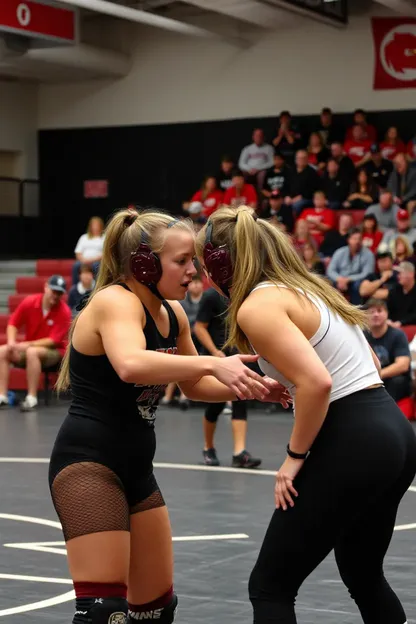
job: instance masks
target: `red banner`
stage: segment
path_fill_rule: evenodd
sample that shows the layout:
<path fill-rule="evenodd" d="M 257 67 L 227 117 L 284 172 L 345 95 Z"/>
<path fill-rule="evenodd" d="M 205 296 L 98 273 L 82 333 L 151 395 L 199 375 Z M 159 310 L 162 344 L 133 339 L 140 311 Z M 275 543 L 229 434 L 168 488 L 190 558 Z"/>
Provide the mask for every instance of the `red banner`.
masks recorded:
<path fill-rule="evenodd" d="M 0 31 L 13 32 L 35 38 L 59 40 L 69 42 L 75 42 L 76 20 L 75 11 L 61 8 L 27 0 L 0 0 Z"/>
<path fill-rule="evenodd" d="M 108 180 L 89 180 L 84 182 L 84 198 L 108 198 Z"/>
<path fill-rule="evenodd" d="M 374 90 L 416 88 L 416 18 L 372 18 L 372 26 L 375 56 Z"/>

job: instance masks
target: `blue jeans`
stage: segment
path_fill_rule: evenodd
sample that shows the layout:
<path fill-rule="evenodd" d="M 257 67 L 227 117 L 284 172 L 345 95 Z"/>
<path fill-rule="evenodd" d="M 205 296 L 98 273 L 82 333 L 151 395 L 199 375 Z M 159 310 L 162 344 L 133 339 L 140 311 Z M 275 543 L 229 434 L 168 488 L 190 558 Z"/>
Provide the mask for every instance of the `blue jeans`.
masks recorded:
<path fill-rule="evenodd" d="M 79 280 L 79 276 L 81 264 L 90 264 L 91 267 L 93 272 L 94 278 L 95 279 L 98 272 L 99 267 L 100 263 L 99 262 L 87 263 L 81 263 L 80 261 L 76 261 L 73 266 L 72 269 L 72 279 L 73 285 L 77 284 Z"/>
<path fill-rule="evenodd" d="M 362 280 L 357 280 L 357 281 L 349 283 L 347 293 L 349 297 L 350 303 L 354 305 L 360 305 L 362 302 L 362 298 L 359 292 L 359 290 Z M 331 280 L 332 285 L 337 289 L 337 284 Z"/>
<path fill-rule="evenodd" d="M 300 215 L 303 209 L 313 207 L 313 200 L 311 199 L 307 199 L 303 198 L 293 203 L 292 206 L 294 212 L 296 216 Z"/>

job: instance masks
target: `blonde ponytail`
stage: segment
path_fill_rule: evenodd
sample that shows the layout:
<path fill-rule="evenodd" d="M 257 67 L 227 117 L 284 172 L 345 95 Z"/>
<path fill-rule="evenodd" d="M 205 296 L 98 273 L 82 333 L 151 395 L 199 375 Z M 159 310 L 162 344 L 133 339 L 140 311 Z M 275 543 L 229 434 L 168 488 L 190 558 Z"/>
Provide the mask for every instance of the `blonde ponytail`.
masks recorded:
<path fill-rule="evenodd" d="M 210 216 L 213 227 L 212 241 L 215 246 L 226 245 L 230 251 L 233 267 L 231 298 L 227 315 L 228 339 L 226 346 L 235 346 L 243 353 L 252 353 L 251 347 L 247 338 L 238 325 L 237 316 L 241 305 L 255 286 L 262 281 L 270 281 L 278 285 L 284 285 L 300 297 L 302 292 L 309 293 L 322 299 L 329 309 L 352 325 L 366 326 L 366 317 L 364 312 L 351 304 L 325 279 L 309 271 L 295 249 L 288 235 L 265 220 L 256 218 L 251 208 L 242 206 L 237 209 L 221 208 Z M 205 226 L 197 235 L 196 246 L 197 254 L 201 259 L 205 236 Z"/>
<path fill-rule="evenodd" d="M 143 236 L 145 234 L 154 253 L 160 253 L 163 247 L 166 230 L 169 225 L 176 221 L 175 226 L 194 234 L 193 225 L 187 220 L 178 221 L 172 216 L 166 213 L 149 210 L 139 211 L 130 208 L 116 212 L 109 221 L 105 230 L 103 253 L 95 286 L 86 304 L 87 306 L 98 292 L 131 276 L 130 261 L 131 253 L 137 249 Z M 70 347 L 74 330 L 78 316 L 73 319 L 69 333 L 69 340 L 67 349 L 63 358 L 56 386 L 58 392 L 68 390 L 70 385 L 69 362 Z"/>

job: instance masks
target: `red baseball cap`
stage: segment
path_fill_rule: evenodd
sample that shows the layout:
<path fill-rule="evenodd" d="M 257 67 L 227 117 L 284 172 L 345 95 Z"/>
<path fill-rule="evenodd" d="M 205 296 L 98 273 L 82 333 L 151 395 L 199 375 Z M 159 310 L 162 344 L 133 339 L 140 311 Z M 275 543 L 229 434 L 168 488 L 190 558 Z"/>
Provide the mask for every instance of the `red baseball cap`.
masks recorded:
<path fill-rule="evenodd" d="M 398 213 L 397 214 L 397 220 L 405 220 L 409 219 L 409 215 L 406 209 L 399 209 Z"/>

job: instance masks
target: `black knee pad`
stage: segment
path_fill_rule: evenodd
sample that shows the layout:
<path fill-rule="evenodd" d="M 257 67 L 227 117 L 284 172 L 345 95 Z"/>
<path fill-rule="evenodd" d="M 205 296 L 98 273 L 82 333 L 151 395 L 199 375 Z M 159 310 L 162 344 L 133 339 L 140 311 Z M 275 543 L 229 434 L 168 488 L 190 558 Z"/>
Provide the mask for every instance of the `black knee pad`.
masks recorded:
<path fill-rule="evenodd" d="M 77 598 L 76 603 L 76 612 L 73 620 L 73 624 L 123 624 L 127 623 L 128 604 L 126 599 L 115 597 L 113 598 Z"/>
<path fill-rule="evenodd" d="M 154 609 L 147 611 L 138 611 L 134 612 L 129 610 L 127 620 L 127 624 L 132 624 L 144 620 L 157 620 L 161 624 L 173 624 L 178 608 L 178 599 L 176 594 L 173 594 L 172 601 L 167 605 L 161 608 Z"/>

